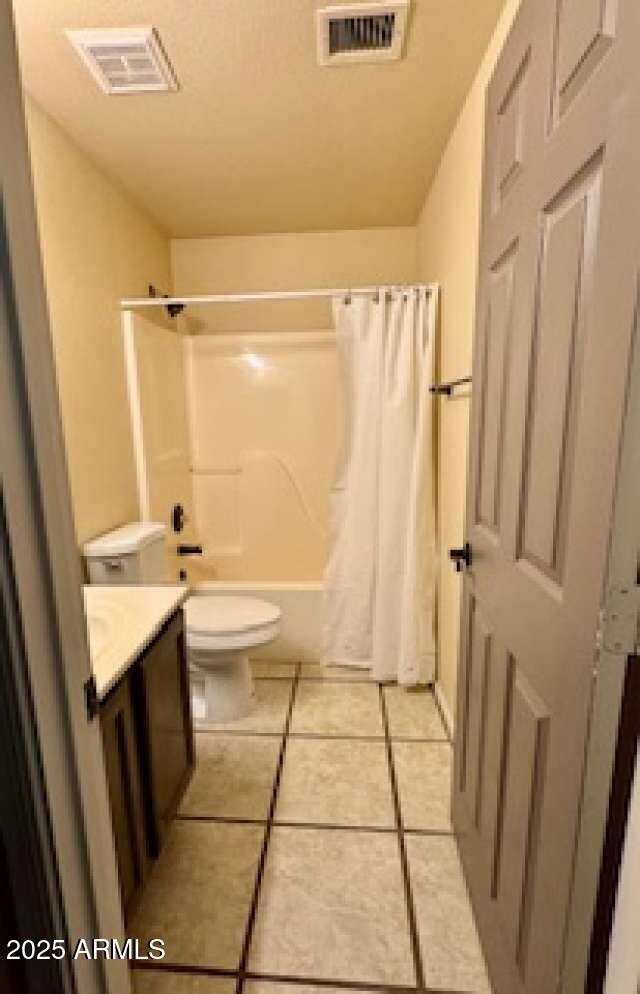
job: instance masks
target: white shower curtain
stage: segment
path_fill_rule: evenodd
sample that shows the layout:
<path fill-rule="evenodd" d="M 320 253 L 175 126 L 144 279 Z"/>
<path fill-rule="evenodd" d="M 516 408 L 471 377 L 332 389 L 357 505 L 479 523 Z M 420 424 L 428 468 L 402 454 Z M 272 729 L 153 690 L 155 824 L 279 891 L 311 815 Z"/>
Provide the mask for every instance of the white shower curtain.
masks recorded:
<path fill-rule="evenodd" d="M 395 680 L 407 686 L 432 682 L 435 675 L 434 613 L 436 556 L 433 463 L 433 401 L 429 389 L 432 380 L 434 356 L 434 301 L 423 289 L 381 292 L 377 298 L 358 297 L 333 303 L 346 402 L 347 422 L 344 452 L 332 495 L 333 541 L 325 577 L 324 662 L 371 668 L 374 680 Z"/>

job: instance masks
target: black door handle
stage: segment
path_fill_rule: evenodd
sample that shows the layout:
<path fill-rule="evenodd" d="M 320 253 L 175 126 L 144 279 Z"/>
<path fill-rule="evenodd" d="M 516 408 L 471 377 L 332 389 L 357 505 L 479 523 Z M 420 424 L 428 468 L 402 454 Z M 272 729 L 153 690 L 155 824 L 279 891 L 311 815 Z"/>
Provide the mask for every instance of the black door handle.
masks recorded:
<path fill-rule="evenodd" d="M 469 568 L 472 563 L 472 550 L 470 545 L 467 541 L 462 548 L 451 548 L 449 551 L 449 557 L 455 565 L 456 572 L 460 573 L 465 568 Z"/>

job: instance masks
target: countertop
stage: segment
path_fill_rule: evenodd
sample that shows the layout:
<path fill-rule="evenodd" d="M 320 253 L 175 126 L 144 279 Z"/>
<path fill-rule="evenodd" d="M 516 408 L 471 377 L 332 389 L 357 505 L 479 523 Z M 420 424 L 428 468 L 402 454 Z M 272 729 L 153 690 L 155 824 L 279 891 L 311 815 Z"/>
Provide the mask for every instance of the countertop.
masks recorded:
<path fill-rule="evenodd" d="M 84 589 L 85 612 L 87 617 L 91 663 L 96 682 L 98 699 L 102 701 L 135 661 L 159 633 L 165 623 L 188 597 L 188 587 L 175 585 L 139 586 L 109 585 L 86 585 Z"/>

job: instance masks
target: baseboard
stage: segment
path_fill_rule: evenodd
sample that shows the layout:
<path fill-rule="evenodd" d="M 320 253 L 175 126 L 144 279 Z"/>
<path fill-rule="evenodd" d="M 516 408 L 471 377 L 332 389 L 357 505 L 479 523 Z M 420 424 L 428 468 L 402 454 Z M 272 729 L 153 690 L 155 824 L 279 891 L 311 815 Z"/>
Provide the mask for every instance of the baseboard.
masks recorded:
<path fill-rule="evenodd" d="M 445 726 L 447 732 L 452 741 L 454 737 L 454 723 L 452 714 L 446 699 L 438 682 L 436 681 L 434 685 L 434 694 L 442 716 Z"/>

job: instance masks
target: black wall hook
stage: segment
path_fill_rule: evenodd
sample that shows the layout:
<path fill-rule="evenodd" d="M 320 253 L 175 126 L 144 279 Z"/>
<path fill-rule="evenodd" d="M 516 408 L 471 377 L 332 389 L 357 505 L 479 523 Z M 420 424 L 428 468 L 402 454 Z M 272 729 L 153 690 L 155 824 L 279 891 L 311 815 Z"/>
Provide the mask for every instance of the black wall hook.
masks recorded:
<path fill-rule="evenodd" d="M 430 387 L 430 393 L 437 395 L 452 396 L 456 388 L 465 385 L 471 384 L 472 380 L 471 376 L 460 378 L 461 379 L 454 380 L 439 384 L 436 384 Z"/>

